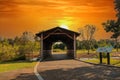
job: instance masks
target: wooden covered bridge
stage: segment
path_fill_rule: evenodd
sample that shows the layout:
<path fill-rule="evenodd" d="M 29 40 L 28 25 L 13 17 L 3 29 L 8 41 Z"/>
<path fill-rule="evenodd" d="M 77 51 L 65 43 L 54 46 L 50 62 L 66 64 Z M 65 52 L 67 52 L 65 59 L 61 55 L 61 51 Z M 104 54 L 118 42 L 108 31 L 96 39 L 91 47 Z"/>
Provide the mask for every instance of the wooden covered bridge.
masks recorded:
<path fill-rule="evenodd" d="M 69 30 L 59 27 L 57 27 L 44 31 L 41 32 L 36 34 L 39 38 L 40 37 L 41 48 L 40 52 L 41 50 L 40 54 L 41 53 L 40 55 L 42 58 L 43 59 L 48 57 L 52 55 L 52 45 L 56 42 L 60 41 L 64 43 L 65 45 L 66 43 L 67 51 L 67 56 L 71 58 L 75 58 L 76 56 L 76 39 L 78 35 L 79 37 L 79 33 Z"/>

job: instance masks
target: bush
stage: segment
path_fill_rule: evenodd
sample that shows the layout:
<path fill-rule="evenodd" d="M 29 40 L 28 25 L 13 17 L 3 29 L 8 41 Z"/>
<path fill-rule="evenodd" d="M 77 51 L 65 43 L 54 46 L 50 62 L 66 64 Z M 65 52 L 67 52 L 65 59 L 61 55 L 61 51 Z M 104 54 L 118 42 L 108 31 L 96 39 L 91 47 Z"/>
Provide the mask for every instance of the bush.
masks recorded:
<path fill-rule="evenodd" d="M 19 55 L 17 56 L 12 60 L 16 61 L 21 60 L 25 60 L 26 59 L 25 55 Z"/>
<path fill-rule="evenodd" d="M 14 59 L 16 55 L 16 53 L 15 48 L 10 45 L 5 46 L 7 45 L 5 45 L 1 48 L 0 53 L 0 60 L 1 62 L 5 61 L 9 61 Z"/>

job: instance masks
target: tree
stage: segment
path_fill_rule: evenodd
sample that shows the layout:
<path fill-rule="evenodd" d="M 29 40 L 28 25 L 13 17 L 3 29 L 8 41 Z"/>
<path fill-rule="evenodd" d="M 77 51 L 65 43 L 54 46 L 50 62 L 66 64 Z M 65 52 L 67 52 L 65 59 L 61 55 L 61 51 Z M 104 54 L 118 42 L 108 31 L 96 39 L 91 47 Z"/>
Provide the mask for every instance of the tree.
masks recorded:
<path fill-rule="evenodd" d="M 61 42 L 57 42 L 53 45 L 53 49 L 58 49 L 65 50 L 65 44 Z"/>
<path fill-rule="evenodd" d="M 8 41 L 10 45 L 14 46 L 14 40 L 12 39 L 8 39 Z"/>
<path fill-rule="evenodd" d="M 22 36 L 19 37 L 21 38 L 16 37 L 15 39 L 15 43 L 16 41 L 18 46 L 19 44 L 19 50 L 18 48 L 19 55 L 21 59 L 25 59 L 27 54 L 27 57 L 32 55 L 37 47 L 35 46 L 36 44 L 35 40 L 35 36 L 30 32 L 23 32 Z M 18 41 L 19 41 L 19 42 L 18 43 Z M 30 60 L 30 57 L 29 58 Z"/>
<path fill-rule="evenodd" d="M 10 43 L 12 39 L 3 39 L 0 43 L 0 62 L 5 61 L 13 60 L 16 56 L 16 51 L 15 46 L 14 46 Z"/>
<path fill-rule="evenodd" d="M 103 26 L 106 32 L 112 32 L 113 34 L 112 33 L 111 38 L 115 38 L 116 44 L 116 49 L 118 52 L 118 39 L 120 35 L 120 0 L 115 0 L 115 8 L 117 12 L 117 15 L 116 15 L 118 19 L 116 20 L 118 21 L 112 20 L 107 20 L 106 22 L 102 23 Z"/>
<path fill-rule="evenodd" d="M 23 45 L 30 41 L 30 42 L 34 42 L 35 40 L 35 36 L 30 32 L 23 32 L 22 36 L 20 38 L 21 45 L 22 43 Z"/>
<path fill-rule="evenodd" d="M 84 41 L 84 45 L 85 45 L 88 51 L 88 55 L 91 48 L 92 44 L 92 40 L 94 37 L 94 35 L 96 31 L 96 26 L 92 25 L 85 25 L 83 29 L 80 28 L 79 31 L 81 34 L 79 38 L 83 40 Z"/>
<path fill-rule="evenodd" d="M 14 39 L 14 44 L 17 45 L 21 44 L 20 41 L 20 39 L 17 35 Z"/>
<path fill-rule="evenodd" d="M 111 38 L 115 38 L 116 44 L 116 49 L 118 52 L 118 39 L 120 35 L 120 25 L 117 24 L 119 23 L 114 20 L 107 20 L 106 22 L 102 23 L 103 26 L 105 31 L 108 32 L 112 32 L 113 34 L 112 33 Z"/>
<path fill-rule="evenodd" d="M 117 15 L 116 15 L 118 18 L 117 22 L 120 24 L 120 0 L 115 0 L 115 8 L 117 12 Z"/>

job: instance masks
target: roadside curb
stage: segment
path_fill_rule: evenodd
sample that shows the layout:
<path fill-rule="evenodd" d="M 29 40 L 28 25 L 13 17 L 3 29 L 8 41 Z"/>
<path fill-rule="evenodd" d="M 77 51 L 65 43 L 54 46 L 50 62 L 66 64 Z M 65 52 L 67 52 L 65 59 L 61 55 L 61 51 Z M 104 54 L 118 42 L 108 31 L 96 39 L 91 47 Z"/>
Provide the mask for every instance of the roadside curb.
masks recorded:
<path fill-rule="evenodd" d="M 78 61 L 79 61 L 90 64 L 95 65 L 104 66 L 111 67 L 120 68 L 120 67 L 111 65 L 102 64 L 98 64 L 87 62 L 77 59 L 74 59 Z"/>
<path fill-rule="evenodd" d="M 34 73 L 38 79 L 39 80 L 44 80 L 41 76 L 37 70 L 38 66 L 41 61 L 40 59 L 39 62 L 38 61 L 34 68 Z"/>

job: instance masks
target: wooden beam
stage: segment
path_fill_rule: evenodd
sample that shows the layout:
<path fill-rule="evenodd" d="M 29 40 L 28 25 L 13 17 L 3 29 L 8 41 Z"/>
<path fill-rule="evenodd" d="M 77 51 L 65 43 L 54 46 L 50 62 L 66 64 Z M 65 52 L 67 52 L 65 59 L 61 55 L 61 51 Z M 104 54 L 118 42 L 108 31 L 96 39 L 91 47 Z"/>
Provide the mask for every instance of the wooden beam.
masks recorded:
<path fill-rule="evenodd" d="M 41 58 L 42 60 L 44 56 L 43 55 L 43 32 L 41 35 Z"/>
<path fill-rule="evenodd" d="M 56 29 L 56 30 L 52 32 L 55 33 L 57 31 L 64 32 L 60 29 Z"/>
<path fill-rule="evenodd" d="M 74 58 L 76 58 L 76 35 L 74 33 L 74 43 L 73 41 L 74 47 Z"/>
<path fill-rule="evenodd" d="M 62 30 L 58 29 L 55 30 L 51 33 L 44 37 L 44 39 L 45 39 L 51 35 L 51 34 L 55 34 L 56 31 L 64 32 Z"/>
<path fill-rule="evenodd" d="M 51 35 L 58 35 L 63 34 L 67 36 L 72 39 L 73 39 L 73 37 L 66 33 L 52 33 L 48 34 L 48 35 L 43 38 L 45 39 L 47 38 Z"/>
<path fill-rule="evenodd" d="M 73 37 L 66 33 L 55 33 L 50 35 L 58 35 L 63 34 L 67 36 L 72 39 L 73 39 Z"/>

